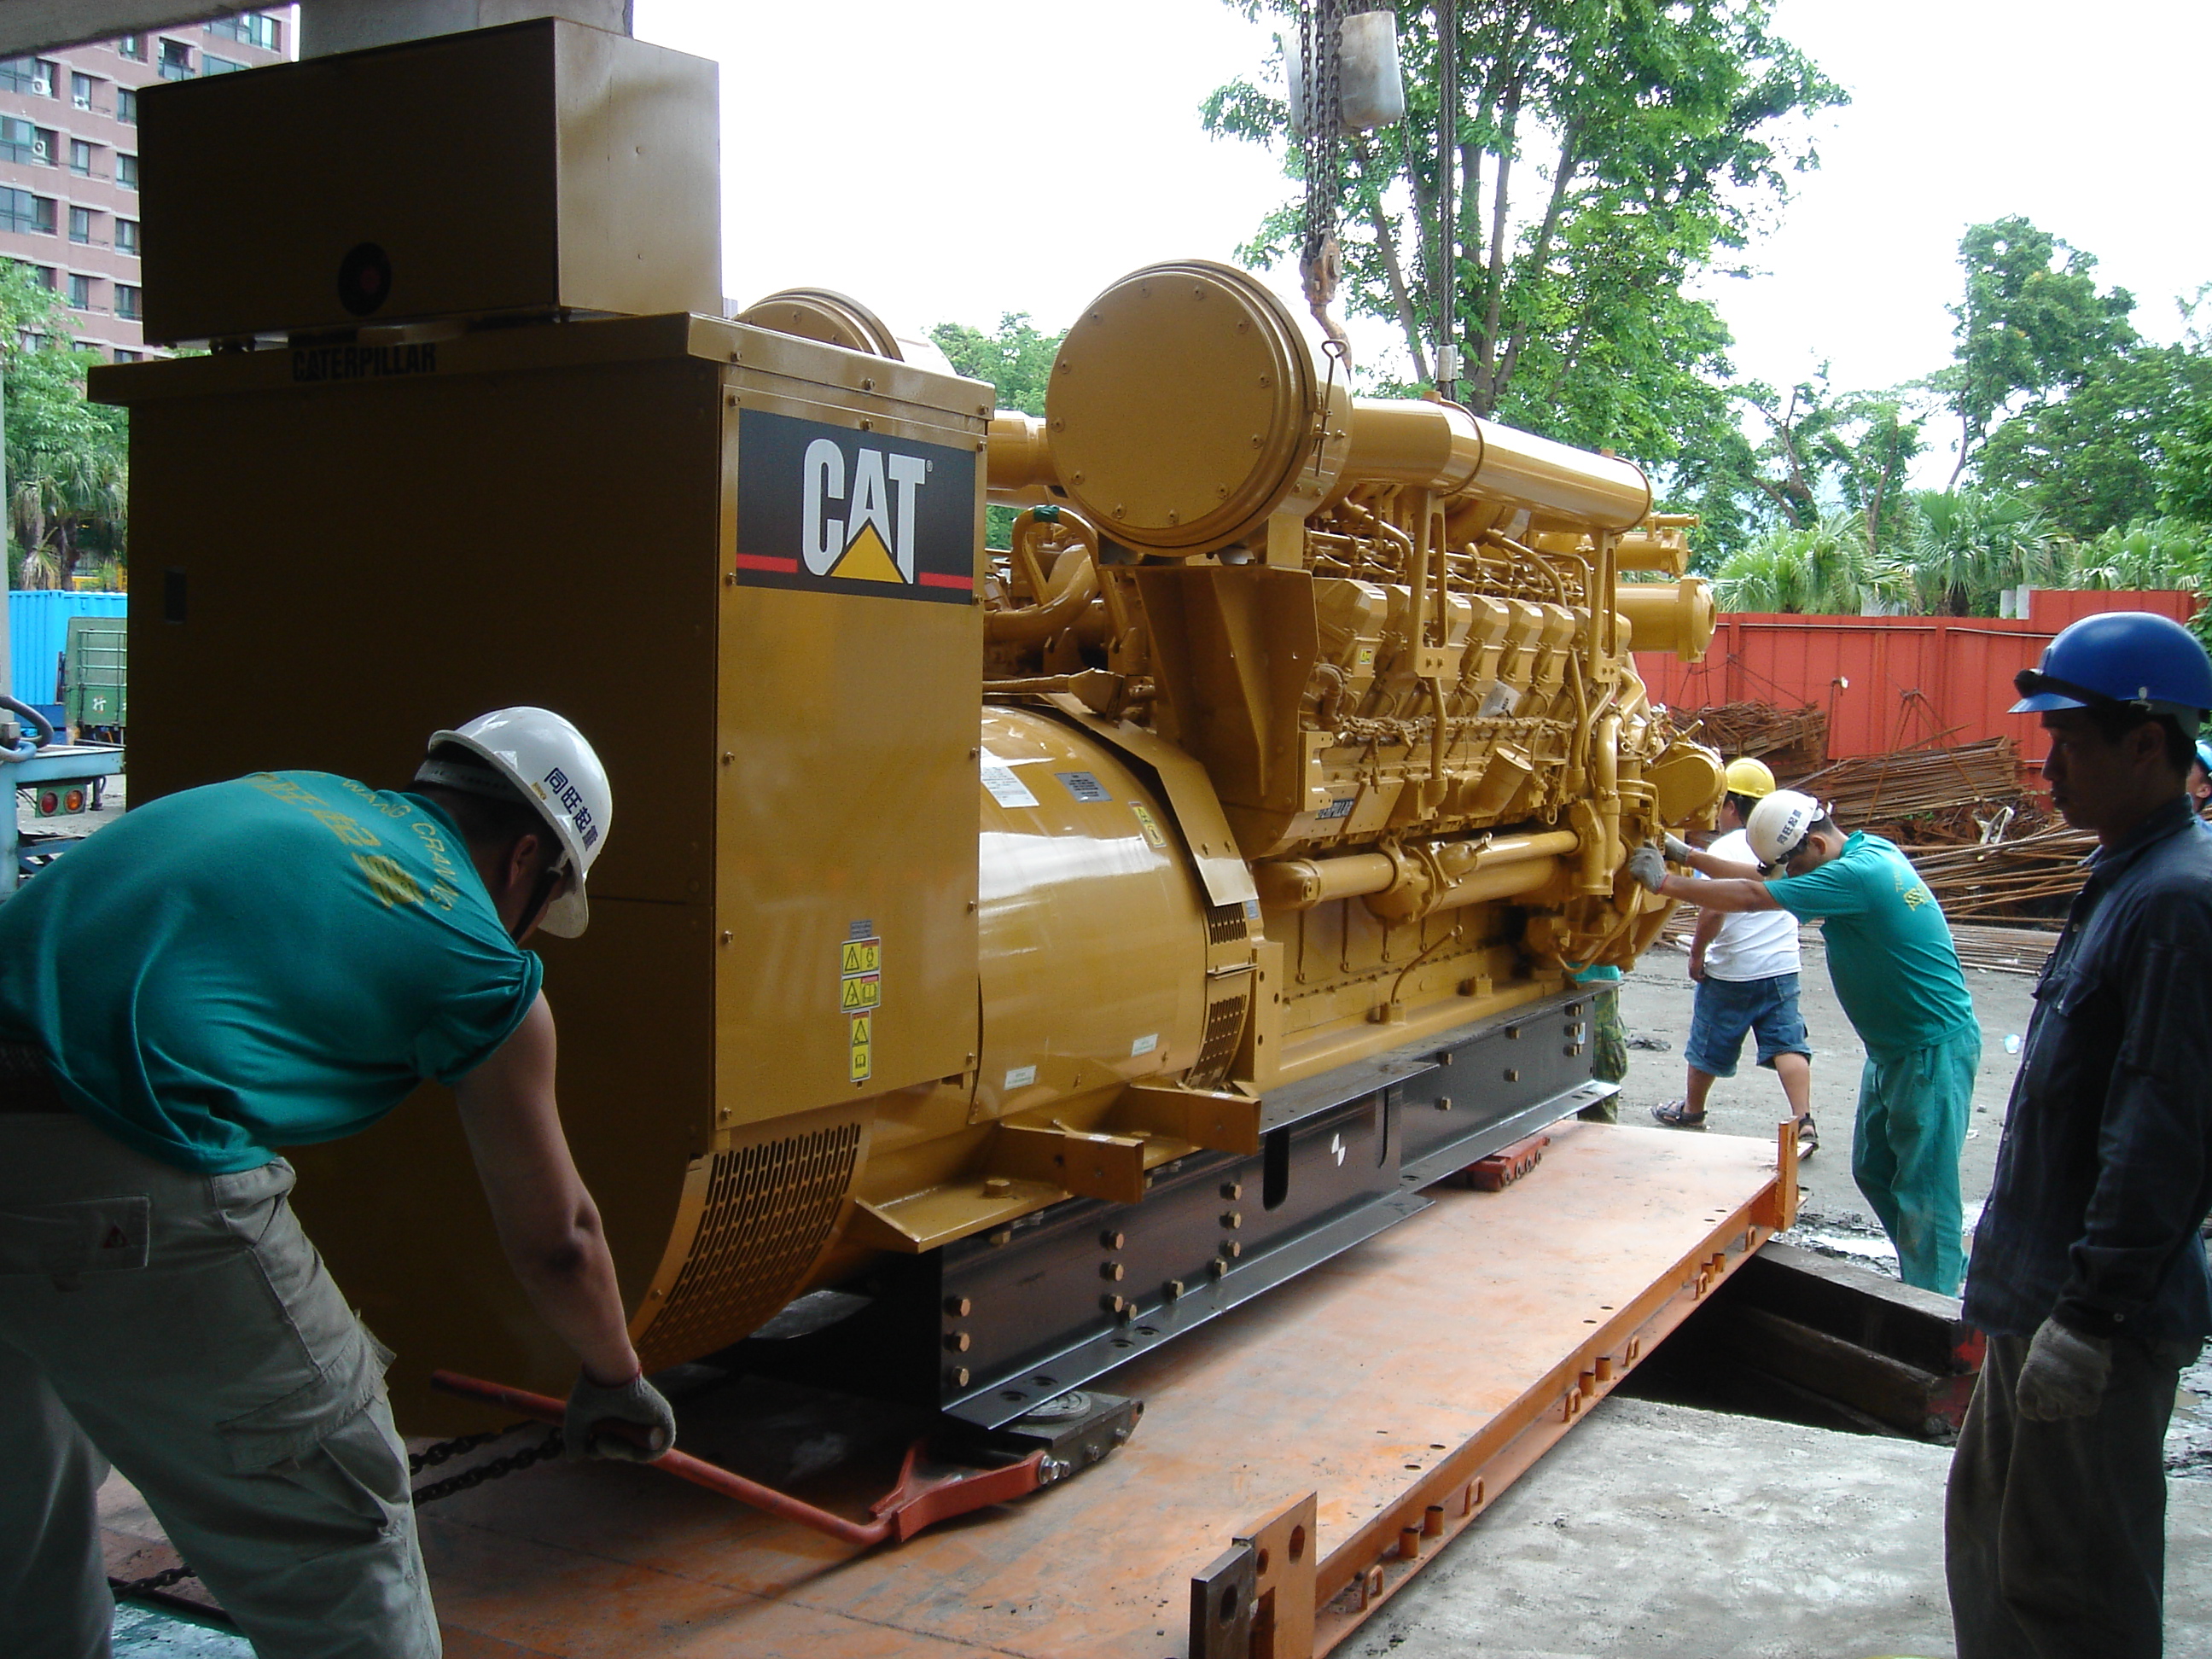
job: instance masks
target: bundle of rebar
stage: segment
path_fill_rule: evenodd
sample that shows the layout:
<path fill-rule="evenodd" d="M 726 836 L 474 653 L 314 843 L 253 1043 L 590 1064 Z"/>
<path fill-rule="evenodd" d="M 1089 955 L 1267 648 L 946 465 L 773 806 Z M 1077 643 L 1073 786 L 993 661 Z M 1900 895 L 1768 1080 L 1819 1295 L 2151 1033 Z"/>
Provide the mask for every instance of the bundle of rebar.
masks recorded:
<path fill-rule="evenodd" d="M 1896 825 L 1926 813 L 1956 818 L 1963 809 L 2014 806 L 2023 800 L 2017 744 L 2009 738 L 1999 737 L 1982 742 L 1946 748 L 1906 750 L 1844 760 L 1794 781 L 1790 786 L 1832 805 L 1838 820 L 1850 828 Z M 1963 823 L 1952 827 L 1958 832 L 1973 834 Z"/>
<path fill-rule="evenodd" d="M 1777 772 L 1801 770 L 1821 765 L 1826 760 L 1829 716 L 1824 709 L 1811 706 L 1787 708 L 1758 702 L 1737 702 L 1688 711 L 1680 716 L 1685 730 L 1729 758 L 1748 757 L 1765 759 Z"/>
<path fill-rule="evenodd" d="M 2081 863 L 2096 843 L 2089 834 L 2059 828 L 2039 830 L 2015 840 L 1948 846 L 1923 846 L 1909 848 L 1909 854 L 1951 921 L 1995 921 L 2057 927 L 2087 878 Z"/>
<path fill-rule="evenodd" d="M 2045 929 L 1963 924 L 1953 926 L 1952 933 L 1961 964 L 1966 968 L 2027 975 L 2039 975 L 2057 940 L 2057 933 Z"/>

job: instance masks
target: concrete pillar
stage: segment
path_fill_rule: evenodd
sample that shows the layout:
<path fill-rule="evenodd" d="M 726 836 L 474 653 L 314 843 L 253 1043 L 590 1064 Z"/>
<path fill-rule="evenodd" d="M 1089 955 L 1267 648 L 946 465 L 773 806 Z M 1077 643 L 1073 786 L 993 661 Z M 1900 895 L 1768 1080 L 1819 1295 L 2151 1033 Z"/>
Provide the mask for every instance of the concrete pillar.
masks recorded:
<path fill-rule="evenodd" d="M 623 34 L 632 33 L 630 0 L 301 0 L 299 52 L 305 58 L 551 16 Z"/>

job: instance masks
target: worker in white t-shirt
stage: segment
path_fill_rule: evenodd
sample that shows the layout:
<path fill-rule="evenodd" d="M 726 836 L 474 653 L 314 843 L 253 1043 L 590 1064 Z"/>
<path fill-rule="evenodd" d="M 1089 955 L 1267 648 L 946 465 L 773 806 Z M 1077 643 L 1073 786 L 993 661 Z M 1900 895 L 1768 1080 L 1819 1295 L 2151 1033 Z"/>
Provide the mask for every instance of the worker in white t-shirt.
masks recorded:
<path fill-rule="evenodd" d="M 1756 1063 L 1776 1071 L 1796 1123 L 1800 1158 L 1815 1151 L 1819 1139 L 1810 1108 L 1810 1051 L 1798 1004 L 1800 959 L 1797 917 L 1785 909 L 1729 912 L 1704 909 L 1693 933 L 1688 970 L 1697 987 L 1691 1032 L 1685 1051 L 1687 1068 L 1686 1096 L 1653 1108 L 1654 1119 L 1668 1127 L 1703 1128 L 1707 1097 L 1715 1079 L 1734 1076 L 1745 1036 L 1756 1035 Z M 1718 815 L 1723 835 L 1706 850 L 1715 857 L 1747 865 L 1757 864 L 1743 830 L 1753 804 L 1777 787 L 1770 769 L 1757 759 L 1741 757 L 1726 768 L 1727 793 Z"/>

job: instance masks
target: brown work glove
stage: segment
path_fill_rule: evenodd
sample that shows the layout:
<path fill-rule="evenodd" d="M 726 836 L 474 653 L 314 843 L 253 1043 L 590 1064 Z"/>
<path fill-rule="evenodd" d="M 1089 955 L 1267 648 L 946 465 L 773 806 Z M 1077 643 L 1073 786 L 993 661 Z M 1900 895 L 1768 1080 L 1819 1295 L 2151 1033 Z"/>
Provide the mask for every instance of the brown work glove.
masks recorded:
<path fill-rule="evenodd" d="M 652 1462 L 672 1448 L 676 1432 L 675 1415 L 668 1401 L 641 1374 L 616 1387 L 599 1385 L 580 1374 L 568 1400 L 563 1426 L 564 1454 L 568 1459 L 608 1458 L 634 1462 Z"/>

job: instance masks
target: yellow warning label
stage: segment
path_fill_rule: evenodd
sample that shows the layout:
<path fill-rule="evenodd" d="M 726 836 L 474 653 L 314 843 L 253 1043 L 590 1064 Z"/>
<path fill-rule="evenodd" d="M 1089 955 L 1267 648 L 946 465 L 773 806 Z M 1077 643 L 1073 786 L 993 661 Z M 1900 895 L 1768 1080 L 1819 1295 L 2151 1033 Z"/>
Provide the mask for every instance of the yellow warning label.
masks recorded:
<path fill-rule="evenodd" d="M 1372 667 L 1376 653 L 1376 647 L 1371 645 L 1363 644 L 1357 648 L 1355 654 L 1355 670 L 1364 670 Z"/>
<path fill-rule="evenodd" d="M 1147 841 L 1153 848 L 1164 848 L 1166 842 L 1163 832 L 1149 810 L 1141 803 L 1133 802 L 1129 805 Z"/>
<path fill-rule="evenodd" d="M 847 941 L 842 946 L 840 977 L 860 974 L 875 974 L 880 972 L 881 942 L 879 937 Z"/>
<path fill-rule="evenodd" d="M 880 975 L 872 974 L 847 976 L 842 980 L 842 1006 L 844 1012 L 849 1013 L 865 1010 L 872 1010 L 880 1006 Z"/>
<path fill-rule="evenodd" d="M 855 1083 L 872 1078 L 873 1012 L 861 1012 L 852 1015 L 848 1022 L 848 1079 Z"/>

